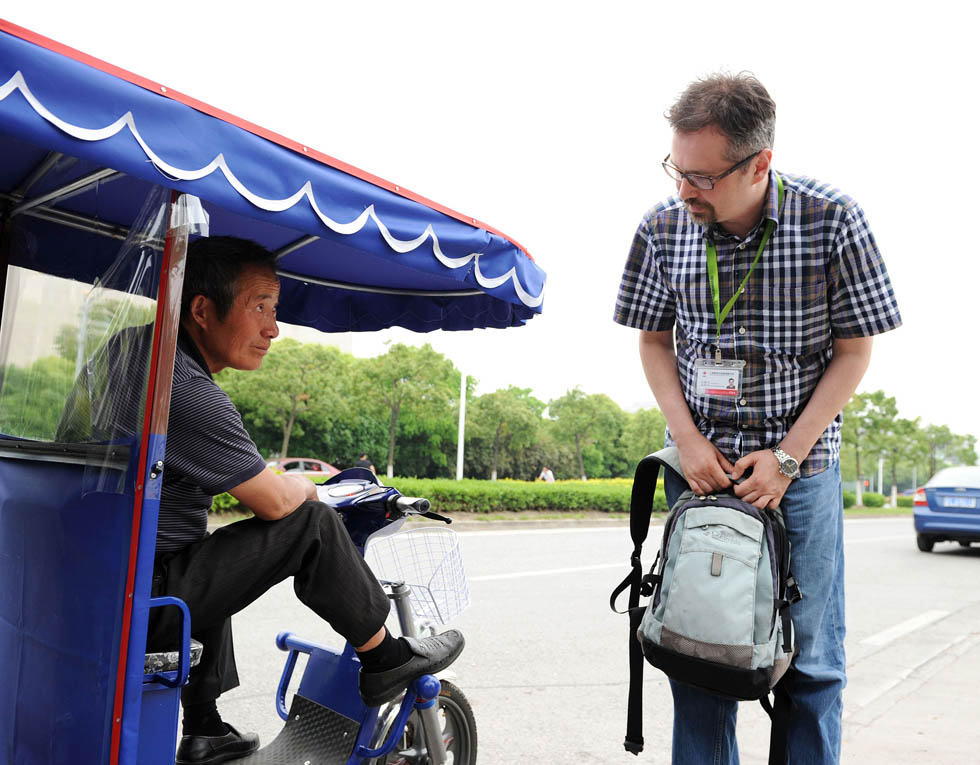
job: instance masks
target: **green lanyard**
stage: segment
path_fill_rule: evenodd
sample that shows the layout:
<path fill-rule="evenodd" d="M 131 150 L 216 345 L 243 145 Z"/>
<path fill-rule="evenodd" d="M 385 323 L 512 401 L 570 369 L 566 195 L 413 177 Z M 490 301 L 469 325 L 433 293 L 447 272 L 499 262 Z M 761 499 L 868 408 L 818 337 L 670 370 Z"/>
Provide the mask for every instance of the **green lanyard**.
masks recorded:
<path fill-rule="evenodd" d="M 756 255 L 748 272 L 737 289 L 723 308 L 720 304 L 720 296 L 719 279 L 717 263 L 717 251 L 713 243 L 706 243 L 707 264 L 717 329 L 716 360 L 721 361 L 720 341 L 722 324 L 734 305 L 739 296 L 744 292 L 745 286 L 761 256 L 775 226 L 775 222 L 771 219 L 767 221 L 763 236 Z M 784 195 L 783 184 L 780 176 L 774 173 L 777 184 L 777 215 L 781 209 Z"/>

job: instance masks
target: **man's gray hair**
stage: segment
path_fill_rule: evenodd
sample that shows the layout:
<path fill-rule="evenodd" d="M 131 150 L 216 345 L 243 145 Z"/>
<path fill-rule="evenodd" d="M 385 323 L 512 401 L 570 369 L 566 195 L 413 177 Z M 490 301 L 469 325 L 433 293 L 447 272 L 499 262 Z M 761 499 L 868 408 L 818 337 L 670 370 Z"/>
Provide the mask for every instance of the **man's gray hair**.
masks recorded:
<path fill-rule="evenodd" d="M 744 71 L 737 74 L 715 73 L 691 83 L 665 115 L 674 131 L 691 134 L 713 124 L 730 140 L 725 158 L 736 163 L 755 152 L 774 147 L 775 104 L 762 84 L 753 74 Z"/>

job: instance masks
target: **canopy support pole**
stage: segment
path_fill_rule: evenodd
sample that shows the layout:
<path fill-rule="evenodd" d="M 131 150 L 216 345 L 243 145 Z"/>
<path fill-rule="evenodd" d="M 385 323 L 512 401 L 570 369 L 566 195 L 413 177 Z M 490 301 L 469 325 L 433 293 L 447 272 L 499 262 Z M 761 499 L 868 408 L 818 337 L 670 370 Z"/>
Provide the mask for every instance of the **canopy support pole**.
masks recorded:
<path fill-rule="evenodd" d="M 53 166 L 64 156 L 61 152 L 49 151 L 45 157 L 12 193 L 16 196 L 25 197 L 31 188 L 48 173 Z"/>
<path fill-rule="evenodd" d="M 90 186 L 103 180 L 123 175 L 112 168 L 103 168 L 57 189 L 26 201 L 15 207 L 10 214 L 10 218 L 51 201 L 67 198 L 84 190 Z"/>
<path fill-rule="evenodd" d="M 101 221 L 76 213 L 49 207 L 35 207 L 23 213 L 27 216 L 33 217 L 77 229 L 105 236 L 119 240 L 125 240 L 129 232 L 129 228 Z M 15 204 L 22 200 L 14 195 L 0 192 L 0 202 L 11 202 Z"/>
<path fill-rule="evenodd" d="M 289 254 L 316 241 L 320 238 L 319 236 L 309 235 L 296 240 L 274 252 L 276 261 L 277 261 Z"/>

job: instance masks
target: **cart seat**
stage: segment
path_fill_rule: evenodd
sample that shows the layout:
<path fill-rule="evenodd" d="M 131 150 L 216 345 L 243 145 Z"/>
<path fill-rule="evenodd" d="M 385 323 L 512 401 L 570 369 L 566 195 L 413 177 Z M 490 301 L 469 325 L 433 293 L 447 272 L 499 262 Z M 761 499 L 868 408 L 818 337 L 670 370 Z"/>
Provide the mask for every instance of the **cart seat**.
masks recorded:
<path fill-rule="evenodd" d="M 179 650 L 151 653 L 145 654 L 144 675 L 151 675 L 155 673 L 171 672 L 178 670 Z M 203 650 L 203 644 L 191 638 L 190 643 L 190 667 L 196 666 L 200 661 Z"/>

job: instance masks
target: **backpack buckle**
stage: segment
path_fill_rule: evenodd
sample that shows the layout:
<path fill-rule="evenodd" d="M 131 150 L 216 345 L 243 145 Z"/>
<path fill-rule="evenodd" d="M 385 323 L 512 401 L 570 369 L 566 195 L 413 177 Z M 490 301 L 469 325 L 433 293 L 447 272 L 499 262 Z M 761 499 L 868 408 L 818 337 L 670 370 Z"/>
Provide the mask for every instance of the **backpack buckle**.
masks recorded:
<path fill-rule="evenodd" d="M 640 594 L 644 597 L 648 597 L 652 595 L 655 587 L 660 584 L 661 576 L 651 572 L 641 578 L 640 585 Z"/>
<path fill-rule="evenodd" d="M 786 581 L 786 588 L 789 604 L 794 604 L 802 600 L 802 593 L 794 577 L 790 574 Z"/>

